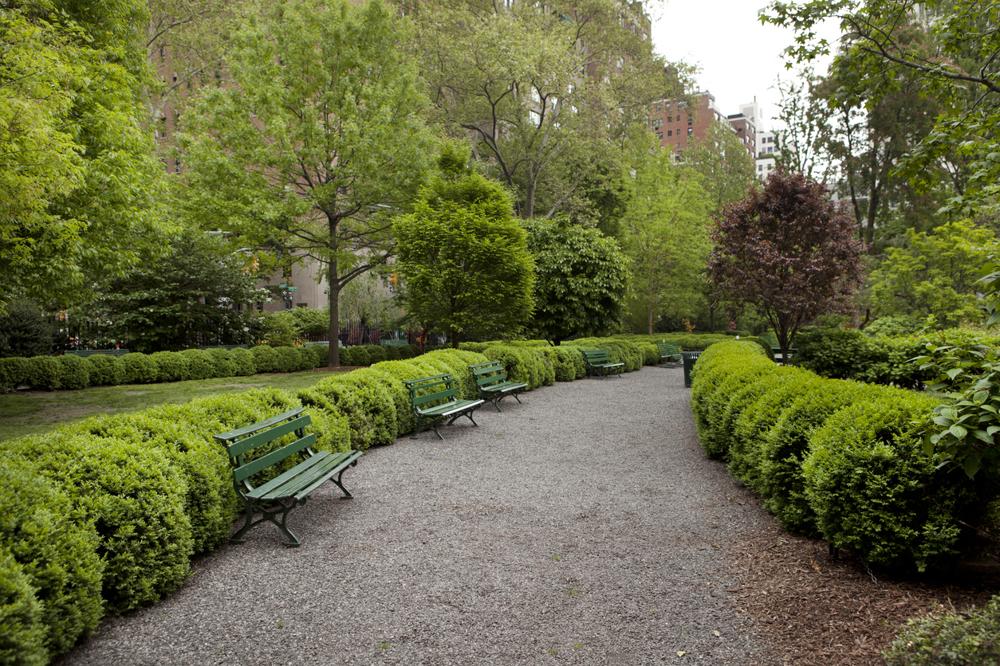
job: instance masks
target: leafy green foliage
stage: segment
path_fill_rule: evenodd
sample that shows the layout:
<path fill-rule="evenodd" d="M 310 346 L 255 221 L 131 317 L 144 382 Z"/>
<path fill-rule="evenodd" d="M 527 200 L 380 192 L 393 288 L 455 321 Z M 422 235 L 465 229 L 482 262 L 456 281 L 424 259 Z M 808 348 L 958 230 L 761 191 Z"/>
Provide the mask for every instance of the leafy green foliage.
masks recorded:
<path fill-rule="evenodd" d="M 44 355 L 51 352 L 54 332 L 52 323 L 33 302 L 20 300 L 8 303 L 5 310 L 0 316 L 0 358 L 5 357 Z"/>
<path fill-rule="evenodd" d="M 712 123 L 705 137 L 692 143 L 683 153 L 684 162 L 694 171 L 701 176 L 708 205 L 712 213 L 719 213 L 728 205 L 744 198 L 756 184 L 754 160 L 743 143 L 729 127 L 721 123 Z"/>
<path fill-rule="evenodd" d="M 525 221 L 529 249 L 535 260 L 535 310 L 529 328 L 536 334 L 557 344 L 562 340 L 585 335 L 602 335 L 616 328 L 620 322 L 629 281 L 630 262 L 615 241 L 604 236 L 598 230 L 542 220 Z"/>
<path fill-rule="evenodd" d="M 17 561 L 6 551 L 0 549 L 0 661 L 12 664 L 23 664 L 27 666 L 43 666 L 48 663 L 48 656 L 44 644 L 47 627 L 43 624 L 41 606 L 35 596 L 31 580 Z"/>
<path fill-rule="evenodd" d="M 124 371 L 125 377 L 124 382 L 128 384 L 135 384 L 152 383 L 156 382 L 159 375 L 159 371 L 155 361 L 149 355 L 138 353 L 130 353 L 120 357 L 120 361 Z"/>
<path fill-rule="evenodd" d="M 939 326 L 954 326 L 981 320 L 981 314 L 976 292 L 983 287 L 978 282 L 992 267 L 991 256 L 1000 250 L 1000 245 L 993 231 L 965 220 L 943 224 L 926 233 L 908 230 L 903 246 L 888 248 L 884 259 L 870 275 L 870 300 L 879 314 L 908 316 L 918 318 L 933 316 Z"/>
<path fill-rule="evenodd" d="M 428 329 L 444 331 L 454 345 L 467 336 L 476 339 L 513 336 L 521 331 L 532 309 L 533 272 L 532 261 L 527 249 L 526 234 L 514 218 L 511 196 L 499 185 L 477 174 L 469 173 L 451 179 L 439 178 L 423 190 L 411 214 L 397 218 L 393 226 L 398 245 L 398 270 L 403 279 L 405 298 L 411 318 Z"/>
<path fill-rule="evenodd" d="M 395 403 L 387 388 L 381 384 L 352 378 L 351 374 L 331 377 L 318 382 L 311 388 L 299 392 L 298 397 L 305 405 L 346 417 L 350 430 L 350 447 L 363 452 L 374 445 L 392 444 L 396 437 L 396 422 Z"/>
<path fill-rule="evenodd" d="M 809 453 L 802 465 L 806 494 L 815 513 L 820 531 L 834 547 L 852 549 L 873 565 L 911 567 L 923 571 L 955 553 L 961 531 L 957 521 L 970 498 L 968 489 L 961 483 L 962 476 L 941 467 L 942 457 L 925 451 L 922 433 L 927 417 L 935 403 L 935 399 L 894 389 L 882 388 L 880 394 L 836 412 L 811 437 Z"/>
<path fill-rule="evenodd" d="M 5 460 L 0 465 L 0 539 L 29 578 L 41 606 L 41 621 L 47 626 L 44 644 L 51 655 L 60 654 L 75 644 L 78 638 L 94 629 L 102 615 L 101 588 L 103 563 L 97 554 L 98 537 L 92 524 L 75 520 L 73 507 L 68 499 L 40 477 L 35 475 L 27 464 L 16 460 Z"/>
<path fill-rule="evenodd" d="M 990 666 L 1000 663 L 1000 596 L 994 596 L 984 607 L 960 613 L 952 612 L 936 613 L 909 621 L 884 654 L 887 666 L 969 666 L 974 665 Z"/>
<path fill-rule="evenodd" d="M 104 354 L 95 354 L 84 358 L 89 366 L 90 385 L 95 386 L 107 386 L 125 383 L 126 370 L 120 358 L 116 356 Z"/>
<path fill-rule="evenodd" d="M 204 88 L 185 115 L 185 132 L 179 138 L 185 170 L 185 216 L 207 228 L 221 228 L 235 233 L 240 245 L 271 247 L 316 258 L 324 267 L 330 292 L 329 331 L 337 339 L 340 291 L 356 277 L 386 262 L 393 251 L 387 210 L 405 210 L 427 171 L 431 140 L 422 119 L 428 103 L 419 88 L 415 65 L 397 46 L 404 38 L 402 24 L 388 7 L 376 0 L 358 6 L 345 0 L 289 0 L 259 7 L 259 12 L 240 21 L 224 61 L 232 85 Z M 339 347 L 331 344 L 329 363 L 339 365 Z"/>
<path fill-rule="evenodd" d="M 190 369 L 191 364 L 188 357 L 185 353 L 171 352 L 157 352 L 150 355 L 150 359 L 154 362 L 158 370 L 158 381 L 167 382 L 180 381 L 193 378 Z M 199 373 L 198 378 L 204 378 L 210 375 Z"/>

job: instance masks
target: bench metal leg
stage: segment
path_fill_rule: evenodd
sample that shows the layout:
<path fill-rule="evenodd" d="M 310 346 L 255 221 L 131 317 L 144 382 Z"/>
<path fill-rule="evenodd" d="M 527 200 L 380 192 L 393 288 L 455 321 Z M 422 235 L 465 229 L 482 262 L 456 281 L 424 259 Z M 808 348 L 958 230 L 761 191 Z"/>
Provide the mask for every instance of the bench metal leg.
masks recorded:
<path fill-rule="evenodd" d="M 521 400 L 519 398 L 517 393 L 513 393 L 512 395 L 519 404 L 523 404 Z"/>
<path fill-rule="evenodd" d="M 265 507 L 254 504 L 248 504 L 245 511 L 245 517 L 243 525 L 229 538 L 232 543 L 238 544 L 243 542 L 242 537 L 253 527 L 263 522 L 272 522 L 286 538 L 285 545 L 289 547 L 298 547 L 301 543 L 287 526 L 287 517 L 291 510 L 298 504 L 293 500 L 290 504 L 283 503 L 275 507 Z M 253 519 L 257 513 L 261 513 L 260 518 Z"/>
<path fill-rule="evenodd" d="M 340 471 L 338 475 L 335 479 L 331 479 L 340 489 L 344 495 L 344 496 L 339 499 L 346 500 L 353 499 L 353 495 L 346 489 L 342 483 L 342 477 L 347 468 L 345 468 Z M 350 465 L 350 467 L 356 466 L 358 460 L 354 460 Z"/>

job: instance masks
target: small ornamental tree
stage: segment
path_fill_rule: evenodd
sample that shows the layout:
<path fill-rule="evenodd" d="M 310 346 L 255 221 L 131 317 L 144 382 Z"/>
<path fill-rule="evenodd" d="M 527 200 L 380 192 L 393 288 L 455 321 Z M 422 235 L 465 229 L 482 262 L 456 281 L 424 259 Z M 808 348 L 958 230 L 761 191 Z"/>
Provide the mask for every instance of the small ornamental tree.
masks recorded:
<path fill-rule="evenodd" d="M 614 239 L 605 236 L 597 229 L 569 224 L 565 222 L 536 219 L 524 222 L 528 235 L 528 244 L 535 261 L 535 310 L 530 328 L 533 334 L 544 338 L 557 345 L 563 340 L 575 337 L 607 334 L 619 326 L 628 289 L 631 263 Z"/>
<path fill-rule="evenodd" d="M 712 281 L 733 300 L 754 304 L 774 328 L 784 359 L 798 330 L 857 289 L 861 281 L 861 256 L 864 246 L 856 239 L 853 221 L 830 200 L 825 187 L 800 175 L 776 172 L 769 177 L 762 190 L 751 191 L 747 197 L 726 207 L 722 212 L 713 236 L 716 246 L 710 257 L 709 268 Z"/>
<path fill-rule="evenodd" d="M 455 172 L 434 180 L 432 185 L 423 190 L 411 214 L 399 217 L 394 224 L 398 255 L 396 266 L 403 281 L 405 301 L 411 317 L 433 329 L 444 331 L 454 346 L 463 338 L 484 339 L 512 336 L 520 333 L 531 312 L 534 277 L 532 261 L 527 249 L 526 234 L 514 217 L 513 198 L 501 185 L 478 174 Z"/>

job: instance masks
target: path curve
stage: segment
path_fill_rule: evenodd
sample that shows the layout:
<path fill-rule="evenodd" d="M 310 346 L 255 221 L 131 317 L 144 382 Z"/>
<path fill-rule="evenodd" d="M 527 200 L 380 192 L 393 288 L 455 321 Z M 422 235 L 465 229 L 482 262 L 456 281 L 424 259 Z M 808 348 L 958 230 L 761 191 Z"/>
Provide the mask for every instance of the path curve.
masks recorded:
<path fill-rule="evenodd" d="M 586 379 L 527 393 L 523 405 L 505 403 L 502 415 L 487 407 L 478 413 L 479 429 L 465 423 L 444 430 L 444 443 L 429 433 L 369 452 L 344 478 L 356 499 L 338 502 L 331 483 L 291 516 L 290 523 L 304 543 L 299 549 L 285 549 L 272 526 L 256 527 L 243 545 L 230 545 L 198 561 L 186 586 L 165 601 L 130 616 L 107 620 L 93 637 L 65 658 L 66 664 L 507 664 L 650 664 L 695 662 L 713 664 L 770 663 L 748 620 L 737 612 L 733 599 L 738 572 L 732 570 L 731 548 L 760 527 L 765 515 L 715 462 L 707 461 L 699 448 L 680 369 L 649 368 L 615 379 Z"/>

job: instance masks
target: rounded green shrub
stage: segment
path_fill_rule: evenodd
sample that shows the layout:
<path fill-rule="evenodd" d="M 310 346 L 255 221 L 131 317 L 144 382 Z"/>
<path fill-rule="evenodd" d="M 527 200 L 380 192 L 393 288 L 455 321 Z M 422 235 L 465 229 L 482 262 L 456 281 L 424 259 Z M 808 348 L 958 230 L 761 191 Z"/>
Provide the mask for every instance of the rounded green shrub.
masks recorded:
<path fill-rule="evenodd" d="M 129 353 L 119 357 L 124 371 L 124 383 L 129 384 L 134 384 L 155 383 L 159 374 L 159 370 L 154 360 L 148 355 L 140 353 Z"/>
<path fill-rule="evenodd" d="M 107 354 L 95 354 L 84 358 L 88 365 L 90 381 L 91 386 L 101 386 L 118 385 L 123 383 L 125 379 L 125 369 L 119 357 Z"/>
<path fill-rule="evenodd" d="M 484 355 L 462 350 L 449 349 L 429 352 L 418 359 L 423 362 L 429 362 L 441 365 L 447 373 L 452 375 L 459 387 L 459 397 L 465 399 L 478 399 L 479 391 L 474 378 L 469 368 L 470 364 L 487 362 L 488 360 Z"/>
<path fill-rule="evenodd" d="M 763 443 L 760 470 L 760 492 L 765 498 L 765 506 L 789 530 L 810 535 L 817 534 L 815 516 L 806 496 L 802 474 L 802 463 L 809 451 L 809 442 L 813 432 L 833 414 L 857 401 L 863 400 L 865 392 L 872 388 L 859 383 L 837 380 L 823 380 L 821 384 L 790 399 Z"/>
<path fill-rule="evenodd" d="M 49 656 L 44 646 L 47 628 L 42 619 L 42 608 L 35 596 L 30 577 L 23 570 L 13 556 L 0 547 L 0 663 L 27 666 L 44 666 L 49 663 Z"/>
<path fill-rule="evenodd" d="M 54 390 L 62 388 L 63 367 L 57 358 L 52 356 L 37 356 L 26 359 L 24 383 L 35 389 Z"/>
<path fill-rule="evenodd" d="M 881 388 L 877 393 L 832 415 L 811 437 L 809 453 L 802 466 L 807 498 L 816 515 L 819 531 L 834 547 L 850 549 L 874 565 L 925 570 L 955 553 L 960 530 L 957 518 L 969 498 L 967 479 L 957 478 L 962 474 L 925 450 L 922 435 L 937 399 L 896 389 Z"/>
<path fill-rule="evenodd" d="M 276 349 L 267 345 L 260 345 L 254 347 L 250 350 L 253 356 L 254 362 L 258 373 L 270 373 L 281 372 L 279 355 Z"/>
<path fill-rule="evenodd" d="M 60 388 L 65 389 L 80 389 L 88 387 L 90 384 L 89 364 L 85 362 L 83 358 L 75 355 L 64 355 L 56 358 L 60 365 Z"/>
<path fill-rule="evenodd" d="M 328 360 L 329 346 L 324 344 L 311 344 L 302 348 L 312 354 L 312 368 L 326 367 L 328 364 Z"/>
<path fill-rule="evenodd" d="M 299 399 L 306 405 L 345 416 L 350 426 L 351 433 L 350 440 L 351 447 L 356 450 L 365 450 L 374 445 L 394 443 L 396 436 L 396 417 L 395 402 L 385 387 L 377 382 L 352 379 L 350 374 L 335 376 L 320 381 L 312 387 L 299 392 Z"/>
<path fill-rule="evenodd" d="M 298 348 L 290 346 L 284 346 L 275 348 L 277 356 L 277 371 L 285 373 L 293 372 L 300 368 L 302 361 Z"/>
<path fill-rule="evenodd" d="M 902 630 L 883 656 L 888 666 L 995 666 L 1000 664 L 1000 595 L 993 597 L 984 607 L 961 613 L 932 614 L 924 617 L 910 620 Z"/>
<path fill-rule="evenodd" d="M 365 345 L 368 352 L 369 364 L 376 363 L 382 361 L 387 360 L 386 348 L 380 345 Z"/>
<path fill-rule="evenodd" d="M 756 357 L 734 360 L 726 366 L 726 376 L 720 381 L 712 392 L 704 397 L 700 396 L 699 410 L 705 421 L 705 426 L 699 429 L 702 444 L 709 456 L 718 459 L 727 459 L 729 446 L 732 438 L 731 430 L 727 429 L 731 424 L 729 405 L 739 391 L 759 378 L 774 373 L 776 366 L 772 363 L 760 363 Z"/>
<path fill-rule="evenodd" d="M 189 363 L 187 358 L 182 353 L 174 352 L 157 352 L 150 355 L 151 359 L 156 363 L 159 371 L 158 381 L 163 382 L 173 382 L 189 379 Z"/>
<path fill-rule="evenodd" d="M 301 371 L 311 370 L 317 367 L 315 362 L 316 358 L 315 354 L 309 349 L 305 347 L 296 347 L 299 357 L 299 361 L 296 370 Z"/>
<path fill-rule="evenodd" d="M 773 372 L 762 376 L 742 389 L 730 400 L 726 417 L 727 427 L 732 434 L 728 450 L 728 468 L 731 474 L 756 492 L 761 493 L 763 487 L 761 475 L 764 443 L 770 430 L 780 417 L 782 411 L 794 397 L 815 389 L 823 380 L 814 374 L 797 368 L 777 366 Z"/>
<path fill-rule="evenodd" d="M 554 356 L 555 360 L 555 377 L 557 381 L 573 381 L 582 375 L 579 374 L 581 368 L 585 376 L 585 364 L 583 361 L 582 354 L 577 350 L 570 347 L 560 347 L 549 347 Z M 579 368 L 577 361 L 579 359 Z"/>
<path fill-rule="evenodd" d="M 214 348 L 204 350 L 213 365 L 213 377 L 231 377 L 236 375 L 236 365 L 229 350 L 218 348 Z"/>
<path fill-rule="evenodd" d="M 122 612 L 151 603 L 179 587 L 187 575 L 193 546 L 190 523 L 183 507 L 187 490 L 183 475 L 162 451 L 130 442 L 99 439 L 58 429 L 49 433 L 4 442 L 6 454 L 23 459 L 65 493 L 84 521 L 95 525 L 100 542 L 98 552 L 105 561 L 102 594 L 109 609 Z"/>
<path fill-rule="evenodd" d="M 207 379 L 215 377 L 216 366 L 212 358 L 206 350 L 196 349 L 189 349 L 178 353 L 187 361 L 188 366 L 187 373 L 188 378 L 195 380 Z"/>
<path fill-rule="evenodd" d="M 5 459 L 0 464 L 0 539 L 28 578 L 41 607 L 41 621 L 45 628 L 43 644 L 52 656 L 70 649 L 80 636 L 88 634 L 96 627 L 102 615 L 101 587 L 103 563 L 97 553 L 99 542 L 93 524 L 73 521 L 74 509 L 68 498 L 31 470 L 24 461 Z"/>
<path fill-rule="evenodd" d="M 0 392 L 5 392 L 14 390 L 20 386 L 27 383 L 28 371 L 28 359 L 19 357 L 14 358 L 0 358 Z"/>
<path fill-rule="evenodd" d="M 248 349 L 242 348 L 236 348 L 231 350 L 230 354 L 234 367 L 234 374 L 237 376 L 250 376 L 256 374 L 257 371 L 253 355 Z"/>

